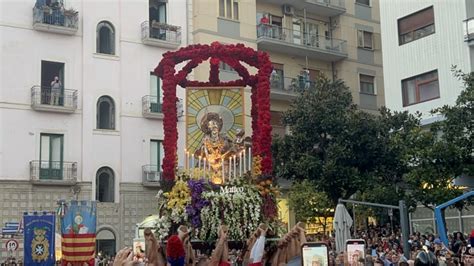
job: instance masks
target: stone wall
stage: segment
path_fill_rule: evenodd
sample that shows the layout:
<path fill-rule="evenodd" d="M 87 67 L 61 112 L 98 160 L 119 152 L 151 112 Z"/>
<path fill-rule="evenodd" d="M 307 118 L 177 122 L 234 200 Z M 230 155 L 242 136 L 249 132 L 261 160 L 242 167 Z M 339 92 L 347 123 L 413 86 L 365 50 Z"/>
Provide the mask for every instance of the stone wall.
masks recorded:
<path fill-rule="evenodd" d="M 80 187 L 80 192 L 74 194 L 73 186 L 38 185 L 34 185 L 26 181 L 0 181 L 0 226 L 3 226 L 5 222 L 19 222 L 24 212 L 39 211 L 56 211 L 57 207 L 56 200 L 63 199 L 91 200 L 92 191 L 91 183 L 77 183 L 75 191 L 77 192 Z M 157 213 L 155 196 L 159 188 L 151 188 L 145 187 L 140 183 L 120 183 L 120 198 L 118 203 L 97 203 L 97 231 L 102 230 L 109 230 L 113 232 L 116 238 L 116 249 L 126 246 L 131 246 L 135 233 L 135 225 L 143 220 L 146 216 Z"/>

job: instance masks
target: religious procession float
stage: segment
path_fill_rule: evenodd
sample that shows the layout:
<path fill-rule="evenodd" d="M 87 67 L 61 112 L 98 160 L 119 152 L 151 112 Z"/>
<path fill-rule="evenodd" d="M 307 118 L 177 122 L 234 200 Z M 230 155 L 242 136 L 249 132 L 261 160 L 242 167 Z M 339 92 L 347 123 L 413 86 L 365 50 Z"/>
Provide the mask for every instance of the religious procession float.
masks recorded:
<path fill-rule="evenodd" d="M 224 224 L 229 228 L 229 239 L 236 242 L 243 241 L 262 223 L 268 224 L 273 234 L 278 235 L 280 230 L 287 230 L 279 220 L 276 201 L 279 191 L 272 174 L 270 107 L 270 86 L 269 79 L 272 69 L 271 61 L 266 53 L 256 51 L 241 44 L 233 45 L 224 45 L 216 42 L 209 45 L 192 45 L 173 52 L 167 52 L 154 72 L 163 80 L 164 150 L 164 157 L 162 165 L 162 188 L 156 196 L 158 203 L 158 214 L 146 219 L 139 227 L 155 227 L 157 237 L 165 241 L 176 229 L 179 225 L 186 225 L 192 228 L 191 239 L 208 243 L 213 242 L 217 237 L 219 225 Z M 186 149 L 182 151 L 185 155 L 184 169 L 177 169 L 177 147 L 178 133 L 177 126 L 176 89 L 178 85 L 186 90 Z M 192 70 L 205 61 L 209 61 L 210 67 L 208 82 L 188 80 L 187 76 Z M 247 86 L 251 88 L 250 124 L 252 131 L 251 137 L 245 134 L 245 121 L 244 90 Z M 238 72 L 240 79 L 224 82 L 219 80 L 219 66 L 223 62 Z M 246 66 L 250 66 L 256 69 L 256 74 L 251 75 Z M 180 71 L 174 69 L 178 65 L 184 65 Z"/>

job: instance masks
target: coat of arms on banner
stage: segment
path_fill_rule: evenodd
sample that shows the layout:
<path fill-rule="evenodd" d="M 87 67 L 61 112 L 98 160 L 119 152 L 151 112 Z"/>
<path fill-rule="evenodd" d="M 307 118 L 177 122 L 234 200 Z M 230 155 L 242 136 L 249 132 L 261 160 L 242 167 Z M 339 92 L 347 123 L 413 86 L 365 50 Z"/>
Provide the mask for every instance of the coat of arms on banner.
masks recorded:
<path fill-rule="evenodd" d="M 47 238 L 45 237 L 48 229 L 47 227 L 44 227 L 40 228 L 34 228 L 34 237 L 32 241 L 31 247 L 32 251 L 32 257 L 33 261 L 39 262 L 48 260 L 49 254 L 49 242 Z"/>
<path fill-rule="evenodd" d="M 45 213 L 47 212 L 39 213 L 35 212 L 31 214 L 25 213 L 23 217 L 24 228 L 24 259 L 25 265 L 54 265 L 55 261 L 55 217 L 54 213 Z"/>
<path fill-rule="evenodd" d="M 63 265 L 74 264 L 72 265 L 88 263 L 86 265 L 94 265 L 94 257 L 96 241 L 96 203 L 91 201 L 70 201 L 72 202 L 61 201 L 58 212 L 61 218 L 62 246 L 62 257 Z"/>

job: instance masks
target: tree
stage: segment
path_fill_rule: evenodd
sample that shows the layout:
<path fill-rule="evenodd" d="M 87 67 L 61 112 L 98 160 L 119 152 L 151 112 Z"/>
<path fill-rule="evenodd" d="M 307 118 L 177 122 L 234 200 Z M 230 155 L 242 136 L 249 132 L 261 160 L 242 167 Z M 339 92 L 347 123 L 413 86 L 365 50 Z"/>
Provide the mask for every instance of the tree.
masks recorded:
<path fill-rule="evenodd" d="M 433 110 L 432 113 L 441 116 L 442 120 L 431 125 L 430 130 L 425 130 L 413 135 L 411 145 L 417 148 L 409 149 L 405 155 L 405 162 L 411 169 L 405 176 L 405 181 L 409 186 L 408 197 L 421 203 L 430 208 L 434 205 L 443 203 L 461 194 L 462 190 L 452 185 L 454 179 L 463 175 L 474 177 L 474 73 L 465 74 L 454 68 L 455 75 L 464 81 L 465 88 L 460 94 L 452 107 L 447 105 Z M 463 201 L 456 206 L 462 208 Z"/>
<path fill-rule="evenodd" d="M 474 177 L 474 72 L 467 74 L 463 73 L 454 66 L 453 69 L 454 75 L 464 82 L 465 89 L 460 94 L 457 99 L 455 105 L 451 106 L 446 105 L 432 111 L 432 113 L 440 115 L 446 119 L 434 124 L 431 131 L 436 133 L 441 132 L 439 142 L 448 147 L 453 152 L 452 171 L 456 176 L 463 175 Z"/>
<path fill-rule="evenodd" d="M 341 80 L 332 82 L 322 77 L 316 84 L 314 89 L 303 92 L 292 104 L 289 111 L 285 112 L 283 116 L 283 123 L 291 128 L 291 134 L 274 141 L 273 150 L 275 162 L 275 172 L 277 176 L 289 179 L 300 180 L 308 179 L 312 181 L 317 190 L 325 192 L 334 205 L 339 198 L 348 198 L 358 191 L 363 191 L 374 179 L 377 174 L 377 168 L 382 162 L 385 145 L 378 137 L 381 133 L 375 116 L 359 110 L 352 102 L 352 97 L 350 91 Z"/>
<path fill-rule="evenodd" d="M 288 195 L 289 202 L 289 206 L 295 213 L 296 221 L 304 221 L 312 223 L 316 222 L 322 225 L 324 233 L 326 231 L 327 221 L 327 217 L 331 217 L 333 214 L 334 205 L 325 193 L 317 190 L 314 182 L 307 179 L 296 182 L 291 188 Z"/>

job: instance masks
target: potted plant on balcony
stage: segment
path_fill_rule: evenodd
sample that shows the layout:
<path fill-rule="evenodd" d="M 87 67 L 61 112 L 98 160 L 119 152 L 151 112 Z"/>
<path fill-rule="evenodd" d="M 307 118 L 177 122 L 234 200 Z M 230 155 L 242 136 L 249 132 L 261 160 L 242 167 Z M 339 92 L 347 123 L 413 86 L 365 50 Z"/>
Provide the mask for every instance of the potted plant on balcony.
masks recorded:
<path fill-rule="evenodd" d="M 178 26 L 170 25 L 168 24 L 155 21 L 152 22 L 152 27 L 155 28 L 164 30 L 173 31 L 178 31 L 179 27 Z"/>
<path fill-rule="evenodd" d="M 52 9 L 48 6 L 47 5 L 43 5 L 42 8 L 43 13 L 46 15 L 50 15 L 52 13 Z"/>
<path fill-rule="evenodd" d="M 64 15 L 68 17 L 73 17 L 77 15 L 78 14 L 78 10 L 77 12 L 74 8 L 71 8 L 64 10 Z"/>

